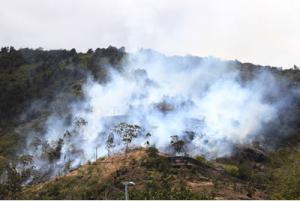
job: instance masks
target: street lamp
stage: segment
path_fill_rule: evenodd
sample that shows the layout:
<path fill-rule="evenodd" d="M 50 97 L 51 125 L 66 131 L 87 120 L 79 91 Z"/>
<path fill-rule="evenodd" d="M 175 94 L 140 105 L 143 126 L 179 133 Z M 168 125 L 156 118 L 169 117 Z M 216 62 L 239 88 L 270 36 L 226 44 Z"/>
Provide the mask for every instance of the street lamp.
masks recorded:
<path fill-rule="evenodd" d="M 121 183 L 125 186 L 125 200 L 128 200 L 129 199 L 128 192 L 128 185 L 135 185 L 135 183 L 131 181 L 125 181 Z"/>

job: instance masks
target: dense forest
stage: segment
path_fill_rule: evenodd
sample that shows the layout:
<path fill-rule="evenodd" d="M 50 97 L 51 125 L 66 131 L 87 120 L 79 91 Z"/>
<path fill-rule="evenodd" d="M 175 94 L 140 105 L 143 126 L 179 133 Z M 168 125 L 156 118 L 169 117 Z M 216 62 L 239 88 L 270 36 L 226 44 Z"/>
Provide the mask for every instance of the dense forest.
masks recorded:
<path fill-rule="evenodd" d="M 69 108 L 70 103 L 77 102 L 86 98 L 83 94 L 83 85 L 91 78 L 100 85 L 104 85 L 111 80 L 108 67 L 118 72 L 124 71 L 129 53 L 126 53 L 125 48 L 118 48 L 110 46 L 105 48 L 90 49 L 86 52 L 78 52 L 74 49 L 68 50 L 50 50 L 22 48 L 17 50 L 13 47 L 2 47 L 0 54 L 0 190 L 0 199 L 10 199 L 21 198 L 25 195 L 32 199 L 119 199 L 121 195 L 117 192 L 109 197 L 98 197 L 106 192 L 104 184 L 98 184 L 84 176 L 80 177 L 92 182 L 86 187 L 84 183 L 73 196 L 67 189 L 65 194 L 58 189 L 70 188 L 64 182 L 69 183 L 71 187 L 81 180 L 77 178 L 69 182 L 67 177 L 50 184 L 41 190 L 39 197 L 34 197 L 35 191 L 29 188 L 46 181 L 40 178 L 34 182 L 26 183 L 33 173 L 30 156 L 21 154 L 25 147 L 31 131 L 42 132 L 44 124 L 51 113 L 65 113 Z M 275 67 L 250 64 L 236 61 L 222 61 L 238 71 L 239 82 L 246 83 L 258 73 L 264 71 L 269 72 L 282 82 L 278 91 L 278 97 L 290 90 L 287 106 L 280 109 L 277 119 L 262 130 L 265 138 L 260 141 L 264 150 L 260 150 L 256 147 L 238 149 L 231 157 L 217 158 L 211 161 L 200 156 L 196 157 L 208 169 L 201 172 L 208 177 L 214 177 L 220 173 L 214 173 L 213 167 L 217 169 L 221 167 L 226 177 L 220 175 L 221 181 L 235 183 L 243 186 L 248 198 L 293 199 L 300 199 L 300 134 L 300 95 L 298 91 L 300 84 L 300 71 L 296 65 L 290 69 L 283 69 Z M 126 167 L 123 163 L 120 170 L 127 169 L 123 175 L 130 174 L 130 168 L 149 173 L 147 177 L 142 172 L 140 180 L 144 180 L 148 184 L 132 191 L 133 198 L 140 199 L 211 199 L 216 197 L 213 190 L 195 193 L 186 187 L 186 175 L 197 179 L 198 170 L 192 170 L 182 169 L 182 173 L 177 169 L 172 169 L 162 156 L 158 155 L 156 149 L 149 147 L 141 159 L 132 160 Z M 174 197 L 165 197 L 169 194 L 163 190 L 162 186 L 167 186 L 174 193 Z M 195 63 L 200 63 L 206 58 L 187 56 Z M 56 155 L 60 150 L 58 145 L 48 155 L 55 159 Z M 259 151 L 263 152 L 263 160 L 258 159 L 257 155 Z M 98 167 L 90 165 L 91 172 L 96 171 Z M 164 110 L 168 110 L 168 105 L 160 105 Z M 254 191 L 263 193 L 256 198 Z M 173 176 L 178 179 L 177 183 L 172 182 Z M 173 56 L 168 59 L 177 59 L 182 57 Z M 150 50 L 141 50 L 156 54 Z M 246 198 L 242 197 L 226 197 L 229 198 Z M 115 188 L 123 188 L 116 184 Z M 76 123 L 84 124 L 83 120 Z M 271 100 L 277 97 L 269 96 Z M 216 176 L 215 180 L 220 180 Z"/>

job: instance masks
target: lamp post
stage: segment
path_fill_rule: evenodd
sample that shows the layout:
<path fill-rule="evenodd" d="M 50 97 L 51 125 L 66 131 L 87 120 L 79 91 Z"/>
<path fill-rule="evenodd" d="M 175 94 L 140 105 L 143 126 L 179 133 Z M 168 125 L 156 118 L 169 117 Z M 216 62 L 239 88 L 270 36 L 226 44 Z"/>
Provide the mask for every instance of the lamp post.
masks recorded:
<path fill-rule="evenodd" d="M 131 181 L 125 181 L 121 183 L 124 185 L 125 189 L 125 200 L 128 200 L 129 199 L 128 192 L 128 185 L 135 185 L 135 183 Z"/>

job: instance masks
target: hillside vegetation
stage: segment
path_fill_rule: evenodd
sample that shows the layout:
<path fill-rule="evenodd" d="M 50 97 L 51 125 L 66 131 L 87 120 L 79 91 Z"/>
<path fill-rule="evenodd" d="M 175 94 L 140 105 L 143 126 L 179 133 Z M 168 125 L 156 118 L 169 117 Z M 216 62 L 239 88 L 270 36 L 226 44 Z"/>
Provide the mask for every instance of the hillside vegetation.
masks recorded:
<path fill-rule="evenodd" d="M 62 177 L 57 177 L 48 182 L 32 186 L 24 189 L 20 196 L 29 199 L 124 199 L 124 187 L 121 182 L 124 181 L 134 181 L 136 185 L 130 187 L 129 195 L 131 199 L 211 199 L 215 198 L 222 199 L 235 199 L 262 198 L 264 195 L 262 191 L 254 187 L 250 187 L 246 182 L 234 176 L 227 170 L 225 171 L 222 165 L 214 162 L 201 161 L 202 165 L 193 167 L 185 166 L 180 167 L 172 166 L 164 155 L 160 155 L 155 148 L 150 148 L 145 150 L 143 149 L 133 150 L 125 156 L 121 154 L 106 158 L 100 159 L 93 163 L 87 164 L 77 169 Z"/>
<path fill-rule="evenodd" d="M 129 187 L 129 195 L 131 199 L 300 199 L 300 117 L 300 102 L 299 97 L 294 97 L 287 107 L 279 115 L 277 121 L 264 130 L 263 150 L 255 146 L 248 148 L 238 148 L 232 157 L 207 160 L 202 156 L 194 157 L 204 165 L 195 167 L 173 167 L 165 154 L 160 153 L 154 148 L 129 150 L 127 157 L 120 153 L 109 157 L 100 158 L 96 161 L 88 163 L 49 180 L 45 177 L 33 171 L 31 164 L 32 160 L 31 156 L 22 155 L 21 151 L 26 145 L 26 140 L 30 134 L 44 131 L 43 126 L 49 115 L 54 111 L 59 114 L 67 114 L 70 109 L 69 104 L 84 99 L 82 86 L 90 78 L 101 84 L 106 84 L 110 79 L 108 67 L 122 73 L 127 54 L 123 48 L 110 47 L 106 48 L 91 49 L 84 53 L 73 50 L 16 49 L 12 47 L 2 47 L 0 54 L 0 190 L 0 199 L 124 199 L 122 180 L 133 180 L 137 185 Z M 280 80 L 287 81 L 278 92 L 283 94 L 286 90 L 298 88 L 300 83 L 300 70 L 295 66 L 291 69 L 284 69 L 267 66 L 262 66 L 236 61 L 224 61 L 231 65 L 238 70 L 241 83 L 252 79 L 255 73 L 262 71 L 269 71 Z M 50 162 L 59 156 L 59 146 L 47 152 Z M 203 58 L 197 57 L 191 57 L 196 63 L 201 62 Z M 33 182 L 27 182 L 33 177 L 38 178 Z"/>
<path fill-rule="evenodd" d="M 297 154 L 291 154 L 287 160 L 281 161 L 272 157 L 267 161 L 259 163 L 244 159 L 240 162 L 234 160 L 216 161 L 208 161 L 198 158 L 202 165 L 195 166 L 175 166 L 167 160 L 167 155 L 158 153 L 156 149 L 151 147 L 147 149 L 140 149 L 132 150 L 126 155 L 120 154 L 110 157 L 98 159 L 96 162 L 86 164 L 71 172 L 64 176 L 54 178 L 47 182 L 25 187 L 17 196 L 17 198 L 36 199 L 124 199 L 124 190 L 123 181 L 134 181 L 135 185 L 130 187 L 129 193 L 130 199 L 284 199 L 294 199 L 299 197 L 299 189 L 297 185 L 299 182 L 299 170 L 297 161 L 299 156 L 299 149 Z M 274 153 L 278 159 L 278 153 Z"/>

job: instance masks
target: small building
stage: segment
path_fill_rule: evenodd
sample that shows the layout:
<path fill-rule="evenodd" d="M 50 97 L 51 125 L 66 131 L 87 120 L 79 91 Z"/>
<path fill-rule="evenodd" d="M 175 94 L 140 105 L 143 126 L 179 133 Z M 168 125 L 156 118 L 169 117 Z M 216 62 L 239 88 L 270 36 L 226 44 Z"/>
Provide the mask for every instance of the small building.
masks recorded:
<path fill-rule="evenodd" d="M 203 165 L 204 164 L 199 161 L 193 158 L 186 156 L 170 156 L 172 157 L 168 157 L 169 162 L 174 166 L 203 166 Z"/>

